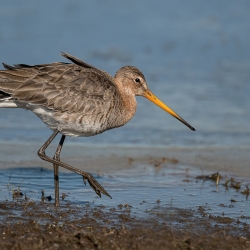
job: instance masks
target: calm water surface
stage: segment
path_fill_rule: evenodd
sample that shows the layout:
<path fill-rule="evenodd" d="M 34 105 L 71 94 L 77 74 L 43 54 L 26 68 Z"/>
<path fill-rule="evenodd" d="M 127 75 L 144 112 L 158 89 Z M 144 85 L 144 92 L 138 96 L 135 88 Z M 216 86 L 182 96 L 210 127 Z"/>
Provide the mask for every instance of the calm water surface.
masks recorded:
<path fill-rule="evenodd" d="M 29 0 L 21 3 L 17 1 L 1 1 L 0 20 L 2 24 L 0 28 L 0 60 L 9 64 L 20 63 L 36 64 L 65 60 L 59 56 L 59 51 L 66 51 L 112 74 L 123 65 L 135 65 L 144 72 L 151 90 L 162 100 L 196 128 L 197 132 L 193 132 L 176 120 L 143 98 L 138 98 L 138 109 L 135 118 L 125 126 L 92 138 L 70 139 L 69 142 L 108 144 L 149 145 L 198 146 L 248 146 L 250 138 L 250 86 L 249 82 L 250 76 L 250 1 L 241 1 L 241 5 L 234 1 L 177 1 L 130 1 L 123 2 L 111 0 L 103 1 L 62 1 L 55 3 L 48 1 L 36 2 Z M 23 140 L 43 142 L 51 133 L 41 121 L 32 113 L 20 110 L 0 109 L 0 140 L 12 142 Z"/>

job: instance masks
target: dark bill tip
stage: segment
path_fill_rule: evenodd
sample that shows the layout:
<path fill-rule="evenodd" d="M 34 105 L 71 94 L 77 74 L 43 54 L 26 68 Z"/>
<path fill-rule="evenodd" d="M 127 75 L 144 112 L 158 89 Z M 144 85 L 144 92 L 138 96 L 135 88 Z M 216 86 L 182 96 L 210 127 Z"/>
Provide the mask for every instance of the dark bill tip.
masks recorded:
<path fill-rule="evenodd" d="M 176 116 L 178 117 L 174 117 L 177 119 L 188 127 L 193 131 L 195 131 L 197 130 L 193 127 L 187 122 L 182 118 L 180 116 Z"/>

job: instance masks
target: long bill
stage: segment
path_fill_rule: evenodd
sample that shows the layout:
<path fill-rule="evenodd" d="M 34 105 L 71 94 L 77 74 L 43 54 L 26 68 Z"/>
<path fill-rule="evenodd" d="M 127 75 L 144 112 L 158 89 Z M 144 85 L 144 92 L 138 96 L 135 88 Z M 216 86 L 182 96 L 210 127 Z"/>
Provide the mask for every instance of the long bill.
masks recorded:
<path fill-rule="evenodd" d="M 174 117 L 184 124 L 192 130 L 195 131 L 195 128 L 194 128 L 187 122 L 182 118 L 175 112 L 166 105 L 155 96 L 150 90 L 146 90 L 143 96 L 161 108 L 165 111 L 167 112 Z"/>

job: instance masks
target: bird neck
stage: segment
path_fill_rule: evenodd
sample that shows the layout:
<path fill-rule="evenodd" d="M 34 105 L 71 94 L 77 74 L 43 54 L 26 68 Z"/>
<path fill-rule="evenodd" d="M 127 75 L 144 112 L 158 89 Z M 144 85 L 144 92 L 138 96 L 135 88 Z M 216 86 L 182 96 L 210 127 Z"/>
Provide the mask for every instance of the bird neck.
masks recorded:
<path fill-rule="evenodd" d="M 137 104 L 136 99 L 134 94 L 129 92 L 123 92 L 121 96 L 122 100 L 123 107 L 123 114 L 122 114 L 125 119 L 126 119 L 126 123 L 130 120 L 132 119 L 135 114 L 137 106 Z"/>
<path fill-rule="evenodd" d="M 120 102 L 118 105 L 122 107 L 122 108 L 119 109 L 118 107 L 117 112 L 117 119 L 116 121 L 118 126 L 121 126 L 125 124 L 130 120 L 131 120 L 134 115 L 136 111 L 137 105 L 136 99 L 134 94 L 130 88 L 125 88 L 122 86 L 118 84 L 117 88 L 118 88 L 120 95 Z"/>

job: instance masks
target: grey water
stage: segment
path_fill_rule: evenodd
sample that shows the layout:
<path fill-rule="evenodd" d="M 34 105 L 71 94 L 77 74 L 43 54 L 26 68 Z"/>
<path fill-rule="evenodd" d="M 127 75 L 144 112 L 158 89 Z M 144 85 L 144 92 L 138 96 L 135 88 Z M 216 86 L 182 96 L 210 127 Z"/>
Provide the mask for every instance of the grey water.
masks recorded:
<path fill-rule="evenodd" d="M 156 95 L 198 130 L 193 132 L 147 100 L 138 97 L 138 109 L 136 115 L 126 126 L 106 132 L 96 137 L 69 139 L 69 143 L 145 145 L 161 145 L 180 147 L 211 147 L 215 146 L 228 147 L 249 146 L 250 130 L 250 82 L 250 2 L 246 0 L 236 1 L 198 1 L 194 0 L 166 1 L 135 1 L 129 0 L 125 2 L 111 0 L 101 1 L 97 0 L 89 1 L 63 0 L 59 2 L 26 0 L 21 1 L 1 1 L 0 16 L 0 61 L 10 64 L 22 63 L 31 64 L 49 63 L 66 60 L 59 56 L 60 51 L 68 52 L 85 61 L 114 75 L 122 65 L 135 65 L 144 73 L 150 88 Z M 29 112 L 21 110 L 0 109 L 0 142 L 32 141 L 43 142 L 52 133 L 36 116 Z"/>

